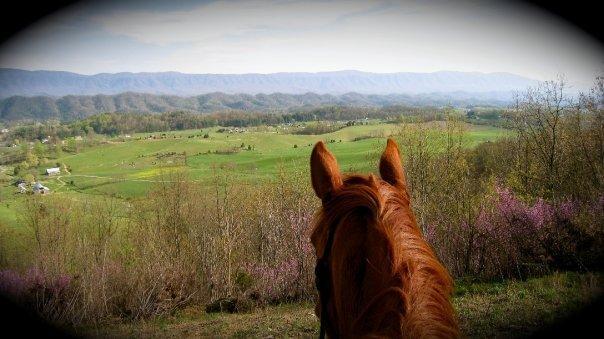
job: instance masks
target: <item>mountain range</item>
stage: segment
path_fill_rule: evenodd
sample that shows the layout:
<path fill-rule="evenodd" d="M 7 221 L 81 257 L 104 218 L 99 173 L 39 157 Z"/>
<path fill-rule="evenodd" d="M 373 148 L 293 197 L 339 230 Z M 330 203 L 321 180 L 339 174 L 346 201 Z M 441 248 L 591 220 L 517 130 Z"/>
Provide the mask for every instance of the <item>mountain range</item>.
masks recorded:
<path fill-rule="evenodd" d="M 308 92 L 337 95 L 353 92 L 364 94 L 404 94 L 411 95 L 431 93 L 450 93 L 461 92 L 502 98 L 512 91 L 522 90 L 531 85 L 536 84 L 535 80 L 509 73 L 488 73 L 444 71 L 429 73 L 372 73 L 356 71 L 345 71 L 310 73 L 236 74 L 189 74 L 173 72 L 145 73 L 105 73 L 88 75 L 59 71 L 33 71 L 5 68 L 0 68 L 0 99 L 12 96 L 45 96 L 58 97 L 70 95 L 112 95 L 128 92 L 132 92 L 163 95 L 190 96 L 218 92 L 229 94 L 269 94 L 274 93 L 303 94 Z"/>

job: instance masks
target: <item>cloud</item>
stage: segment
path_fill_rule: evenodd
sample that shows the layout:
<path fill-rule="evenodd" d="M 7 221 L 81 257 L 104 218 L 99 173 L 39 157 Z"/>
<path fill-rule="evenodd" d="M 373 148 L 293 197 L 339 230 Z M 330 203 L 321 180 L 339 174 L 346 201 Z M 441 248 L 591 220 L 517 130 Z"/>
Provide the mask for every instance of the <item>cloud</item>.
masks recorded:
<path fill-rule="evenodd" d="M 110 34 L 127 36 L 141 42 L 165 46 L 180 43 L 201 43 L 215 39 L 232 39 L 258 36 L 263 34 L 269 35 L 281 32 L 293 33 L 308 30 L 317 30 L 351 17 L 361 16 L 386 7 L 387 1 L 349 1 L 343 7 L 341 2 L 331 1 L 255 1 L 224 1 L 207 3 L 186 11 L 148 11 L 125 10 L 94 18 Z"/>

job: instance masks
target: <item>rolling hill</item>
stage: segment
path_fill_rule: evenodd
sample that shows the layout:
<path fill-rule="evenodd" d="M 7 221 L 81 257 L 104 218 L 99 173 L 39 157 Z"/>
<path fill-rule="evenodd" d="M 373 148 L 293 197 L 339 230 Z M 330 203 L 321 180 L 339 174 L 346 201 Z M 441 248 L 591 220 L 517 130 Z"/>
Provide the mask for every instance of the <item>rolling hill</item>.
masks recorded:
<path fill-rule="evenodd" d="M 310 109 L 325 106 L 380 107 L 397 105 L 412 106 L 438 106 L 451 105 L 459 107 L 469 105 L 506 105 L 506 100 L 486 97 L 479 97 L 467 93 L 410 95 L 403 94 L 381 95 L 370 95 L 355 93 L 339 95 L 307 93 L 303 94 L 285 94 L 281 93 L 265 94 L 236 94 L 212 93 L 189 97 L 135 93 L 130 92 L 114 95 L 77 96 L 73 95 L 56 98 L 45 96 L 36 96 L 32 97 L 16 96 L 0 99 L 0 121 L 36 120 L 41 121 L 49 119 L 67 121 L 85 118 L 94 114 L 111 112 L 154 113 L 181 111 L 196 113 L 206 113 L 235 110 L 240 111 L 280 113 L 289 111 Z"/>

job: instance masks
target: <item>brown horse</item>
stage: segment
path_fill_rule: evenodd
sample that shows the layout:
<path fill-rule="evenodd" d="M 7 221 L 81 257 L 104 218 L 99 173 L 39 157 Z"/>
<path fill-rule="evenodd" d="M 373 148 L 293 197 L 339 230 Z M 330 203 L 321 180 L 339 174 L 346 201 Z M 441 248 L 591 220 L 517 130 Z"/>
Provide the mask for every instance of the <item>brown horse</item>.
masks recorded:
<path fill-rule="evenodd" d="M 335 159 L 322 142 L 316 143 L 311 156 L 311 173 L 313 190 L 322 201 L 322 207 L 315 218 L 311 238 L 317 257 L 316 275 L 320 298 L 316 308 L 317 316 L 321 317 L 322 337 L 325 330 L 330 337 L 378 336 L 414 338 L 436 337 L 449 338 L 458 336 L 458 329 L 450 299 L 452 291 L 452 279 L 423 238 L 412 211 L 404 173 L 396 143 L 390 139 L 378 165 L 381 179 L 371 174 L 342 176 Z"/>

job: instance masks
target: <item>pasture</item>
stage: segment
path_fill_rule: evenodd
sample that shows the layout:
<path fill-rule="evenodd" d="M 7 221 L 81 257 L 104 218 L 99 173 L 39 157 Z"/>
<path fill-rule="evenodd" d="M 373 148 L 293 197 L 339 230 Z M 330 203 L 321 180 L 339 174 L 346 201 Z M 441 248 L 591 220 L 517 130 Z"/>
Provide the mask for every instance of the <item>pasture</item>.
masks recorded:
<path fill-rule="evenodd" d="M 334 132 L 320 135 L 304 135 L 292 134 L 292 126 L 266 126 L 243 128 L 243 132 L 232 132 L 220 127 L 206 129 L 134 134 L 130 138 L 118 137 L 112 138 L 96 146 L 84 148 L 77 153 L 64 153 L 60 158 L 48 160 L 47 164 L 38 166 L 36 179 L 51 189 L 52 194 L 60 194 L 79 199 L 89 199 L 100 196 L 110 196 L 123 199 L 135 199 L 144 196 L 154 184 L 166 179 L 167 174 L 176 170 L 185 170 L 189 179 L 203 186 L 214 182 L 218 176 L 225 177 L 234 182 L 254 185 L 273 180 L 278 174 L 287 175 L 294 173 L 308 177 L 308 161 L 312 147 L 319 140 L 326 141 L 330 150 L 335 154 L 343 172 L 371 172 L 376 170 L 375 163 L 385 144 L 386 137 L 401 132 L 401 125 L 389 124 L 371 119 L 363 125 L 345 127 Z M 18 228 L 19 212 L 23 198 L 11 184 L 16 178 L 0 187 L 1 202 L 0 207 L 0 224 Z M 479 126 L 466 124 L 465 142 L 468 148 L 509 135 L 510 131 L 490 126 Z M 70 171 L 56 176 L 45 176 L 43 171 L 56 163 L 66 164 Z M 443 133 L 441 124 L 432 122 L 424 124 L 430 132 L 436 134 Z M 4 168 L 5 172 L 10 173 L 10 168 Z"/>
<path fill-rule="evenodd" d="M 313 144 L 320 140 L 328 141 L 330 150 L 336 155 L 343 171 L 375 171 L 372 163 L 385 144 L 385 137 L 398 132 L 400 126 L 372 121 L 365 125 L 346 127 L 331 133 L 320 135 L 302 135 L 290 134 L 286 128 L 265 127 L 246 128 L 244 132 L 218 132 L 220 128 L 159 133 L 146 133 L 136 134 L 127 139 L 115 138 L 95 147 L 87 148 L 76 154 L 67 154 L 51 162 L 65 163 L 71 171 L 55 177 L 43 177 L 44 166 L 39 166 L 40 180 L 56 193 L 77 192 L 85 194 L 103 195 L 108 194 L 123 198 L 140 197 L 146 193 L 153 182 L 160 181 L 165 173 L 178 169 L 186 169 L 190 179 L 203 185 L 211 181 L 219 173 L 237 181 L 253 184 L 273 179 L 280 171 L 287 173 L 307 171 L 308 160 Z M 468 126 L 467 141 L 468 147 L 506 135 L 509 131 L 489 126 Z"/>

